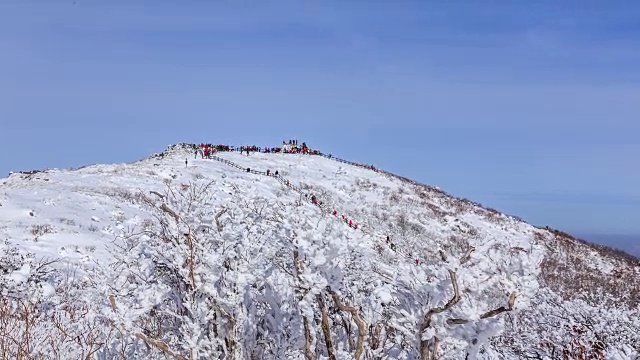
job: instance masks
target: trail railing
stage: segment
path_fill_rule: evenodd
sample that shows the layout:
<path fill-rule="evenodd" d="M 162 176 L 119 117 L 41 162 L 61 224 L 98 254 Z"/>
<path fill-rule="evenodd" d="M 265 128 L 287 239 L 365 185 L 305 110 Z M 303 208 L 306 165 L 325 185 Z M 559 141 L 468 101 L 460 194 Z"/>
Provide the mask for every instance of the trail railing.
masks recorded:
<path fill-rule="evenodd" d="M 207 158 L 214 160 L 243 171 L 258 175 L 266 176 L 274 178 L 288 188 L 306 197 L 310 194 L 305 194 L 300 188 L 295 186 L 287 179 L 280 175 L 276 175 L 272 173 L 267 174 L 266 171 L 251 170 L 250 168 L 241 166 L 238 164 L 215 155 L 211 155 Z M 358 230 L 371 237 L 375 242 L 382 243 L 381 239 L 386 242 L 386 235 L 377 235 L 365 227 L 359 226 L 354 230 Z M 337 216 L 333 216 L 333 210 L 327 207 L 327 205 L 323 202 L 318 201 L 316 196 L 316 202 L 312 203 L 322 210 L 322 212 L 335 217 L 340 220 Z M 396 247 L 395 252 L 401 256 L 408 259 L 413 260 L 409 253 L 401 250 Z M 337 161 L 341 161 L 347 163 L 352 163 L 341 159 Z"/>

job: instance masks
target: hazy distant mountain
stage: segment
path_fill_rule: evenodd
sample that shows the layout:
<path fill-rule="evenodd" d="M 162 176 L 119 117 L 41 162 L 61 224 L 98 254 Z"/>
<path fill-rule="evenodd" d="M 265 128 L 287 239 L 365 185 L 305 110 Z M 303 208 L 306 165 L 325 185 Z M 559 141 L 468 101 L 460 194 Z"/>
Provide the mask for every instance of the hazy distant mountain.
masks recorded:
<path fill-rule="evenodd" d="M 626 235 L 604 234 L 580 234 L 579 236 L 585 240 L 617 248 L 627 252 L 640 258 L 640 235 Z"/>

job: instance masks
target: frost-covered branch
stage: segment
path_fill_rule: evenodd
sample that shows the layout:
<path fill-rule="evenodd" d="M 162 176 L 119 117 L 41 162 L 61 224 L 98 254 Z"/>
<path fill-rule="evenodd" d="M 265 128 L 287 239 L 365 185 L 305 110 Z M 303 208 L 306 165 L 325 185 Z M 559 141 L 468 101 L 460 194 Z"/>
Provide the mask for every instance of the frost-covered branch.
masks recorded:
<path fill-rule="evenodd" d="M 422 340 L 422 335 L 426 329 L 430 327 L 431 325 L 432 316 L 450 309 L 460 301 L 459 290 L 457 280 L 457 275 L 453 270 L 448 270 L 453 289 L 454 292 L 450 300 L 442 307 L 436 307 L 429 309 L 424 316 L 422 324 L 421 324 L 419 333 L 421 337 L 420 344 L 420 351 L 422 359 L 425 360 L 437 357 L 437 351 L 438 343 L 437 337 L 431 351 L 429 349 L 430 342 L 427 340 Z"/>
<path fill-rule="evenodd" d="M 149 190 L 150 194 L 151 194 L 155 195 L 160 198 L 163 199 L 166 197 L 164 195 L 159 193 L 159 192 L 151 190 L 150 192 Z"/>
<path fill-rule="evenodd" d="M 215 220 L 218 233 L 221 233 L 223 229 L 223 225 L 220 220 L 219 220 L 221 216 L 227 212 L 228 208 L 225 207 L 217 213 L 216 214 L 214 218 Z"/>
<path fill-rule="evenodd" d="M 432 316 L 441 313 L 450 309 L 458 303 L 461 299 L 457 277 L 457 273 L 449 268 L 448 272 L 453 290 L 453 295 L 445 305 L 441 307 L 434 307 L 429 309 L 424 316 L 419 330 L 420 338 L 420 353 L 423 360 L 437 358 L 437 352 L 439 340 L 436 336 L 432 344 L 429 340 L 422 339 L 423 333 L 431 326 Z M 475 249 L 473 246 L 468 246 L 465 252 L 461 257 L 458 264 L 463 264 L 470 260 L 471 254 Z M 444 251 L 440 250 L 439 253 L 443 262 L 448 262 L 447 258 Z"/>
<path fill-rule="evenodd" d="M 339 309 L 350 313 L 358 328 L 358 335 L 355 356 L 353 357 L 357 360 L 361 359 L 364 352 L 364 347 L 368 329 L 367 325 L 365 321 L 359 313 L 359 311 L 356 307 L 347 305 L 339 298 L 338 294 L 329 287 L 327 289 L 331 295 L 334 302 Z"/>
<path fill-rule="evenodd" d="M 514 307 L 516 298 L 517 296 L 516 292 L 512 292 L 508 300 L 508 304 L 506 307 L 504 306 L 488 311 L 480 315 L 480 319 L 484 319 L 495 316 L 502 313 L 509 311 L 512 311 Z"/>
<path fill-rule="evenodd" d="M 180 219 L 177 213 L 167 206 L 166 203 L 162 203 L 164 204 L 161 204 L 160 209 L 171 216 L 177 223 L 178 221 L 179 223 Z"/>
<path fill-rule="evenodd" d="M 115 323 L 113 325 L 119 327 L 123 332 L 131 334 L 137 338 L 145 342 L 150 346 L 159 350 L 166 354 L 167 354 L 178 360 L 187 360 L 187 358 L 181 355 L 177 352 L 173 350 L 164 342 L 158 339 L 152 338 L 146 335 L 141 332 L 132 330 L 128 328 L 124 322 L 120 322 L 119 324 Z M 118 308 L 116 302 L 115 297 L 112 293 L 108 298 L 113 312 L 117 314 Z"/>
<path fill-rule="evenodd" d="M 508 299 L 507 306 L 502 306 L 495 309 L 490 310 L 484 313 L 479 316 L 480 319 L 485 319 L 496 316 L 500 314 L 505 312 L 512 311 L 514 308 L 516 297 L 517 297 L 516 292 L 512 292 Z M 466 324 L 471 321 L 467 319 L 453 318 L 449 318 L 451 319 L 447 319 L 447 324 L 452 325 Z"/>
<path fill-rule="evenodd" d="M 178 360 L 187 360 L 187 358 L 171 350 L 167 344 L 160 340 L 149 337 L 140 332 L 136 332 L 135 337 L 142 340 L 150 346 L 155 348 L 173 357 Z"/>

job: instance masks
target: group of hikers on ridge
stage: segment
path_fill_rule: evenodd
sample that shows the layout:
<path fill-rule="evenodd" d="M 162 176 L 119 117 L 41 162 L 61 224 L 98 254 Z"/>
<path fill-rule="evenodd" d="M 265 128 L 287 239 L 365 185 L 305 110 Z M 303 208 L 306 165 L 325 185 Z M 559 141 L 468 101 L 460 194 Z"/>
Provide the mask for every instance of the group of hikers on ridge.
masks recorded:
<path fill-rule="evenodd" d="M 199 145 L 193 143 L 194 154 L 194 158 L 197 158 L 199 154 L 201 158 L 209 158 L 217 152 L 227 152 L 238 151 L 242 154 L 246 153 L 248 156 L 251 152 L 270 153 L 305 154 L 316 155 L 323 155 L 320 151 L 309 148 L 304 141 L 301 145 L 298 145 L 298 140 L 291 140 L 287 141 L 283 141 L 281 147 L 260 147 L 253 145 L 236 147 L 228 145 L 215 145 L 202 143 Z"/>
<path fill-rule="evenodd" d="M 352 228 L 357 231 L 359 225 L 352 220 L 348 218 L 345 214 L 340 214 L 342 220 Z M 397 252 L 396 244 L 391 241 L 390 235 L 386 235 L 386 244 L 395 252 Z M 315 205 L 319 206 L 321 209 L 323 204 L 316 196 L 312 194 L 311 197 L 311 202 Z M 338 217 L 338 211 L 333 208 L 332 215 Z M 417 265 L 421 264 L 419 258 L 415 258 L 415 264 Z M 309 197 L 306 193 L 304 197 Z M 411 254 L 408 255 L 411 256 Z"/>
<path fill-rule="evenodd" d="M 192 144 L 194 150 L 196 160 L 199 154 L 203 158 L 210 158 L 215 152 L 227 152 L 240 151 L 241 154 L 246 153 L 248 157 L 250 152 L 271 153 L 285 153 L 294 154 L 298 153 L 316 155 L 323 155 L 317 150 L 311 150 L 304 141 L 300 147 L 297 140 L 282 141 L 282 146 L 278 148 L 272 147 L 267 147 L 263 148 L 253 145 L 236 147 L 228 145 L 216 145 L 201 143 L 200 145 Z M 354 230 L 358 230 L 358 224 L 348 218 L 345 214 L 341 214 L 342 220 Z M 392 242 L 389 235 L 386 235 L 386 242 L 390 249 L 397 253 L 396 244 Z M 323 203 L 315 195 L 311 194 L 310 198 L 312 203 L 322 208 Z M 281 178 L 278 171 L 273 172 L 268 168 L 264 174 L 268 176 L 279 177 Z M 360 165 L 360 166 L 376 171 L 375 167 L 371 165 Z M 334 209 L 332 215 L 338 217 L 338 211 Z M 290 186 L 289 180 L 283 179 L 286 186 Z M 420 264 L 420 260 L 416 257 L 415 262 L 416 266 Z M 251 172 L 251 168 L 246 168 L 246 172 Z M 305 194 L 305 198 L 310 195 Z"/>

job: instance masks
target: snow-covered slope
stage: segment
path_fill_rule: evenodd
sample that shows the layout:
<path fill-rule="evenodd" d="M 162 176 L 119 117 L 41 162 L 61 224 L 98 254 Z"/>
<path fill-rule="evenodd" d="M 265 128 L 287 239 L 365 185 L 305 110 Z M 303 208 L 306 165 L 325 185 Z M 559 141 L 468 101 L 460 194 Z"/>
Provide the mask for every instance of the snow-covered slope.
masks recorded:
<path fill-rule="evenodd" d="M 0 210 L 2 297 L 0 304 L 0 357 L 19 358 L 31 354 L 38 358 L 130 358 L 329 359 L 372 358 L 393 359 L 554 358 L 588 356 L 616 359 L 636 359 L 639 350 L 638 264 L 497 212 L 450 196 L 438 189 L 409 182 L 376 169 L 355 166 L 317 155 L 219 152 L 214 159 L 193 159 L 194 151 L 178 146 L 133 164 L 95 165 L 76 170 L 51 170 L 29 174 L 15 174 L 1 181 Z M 313 194 L 321 204 L 312 203 Z"/>

